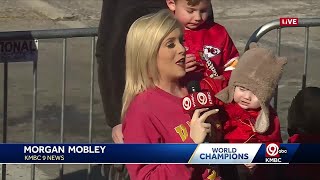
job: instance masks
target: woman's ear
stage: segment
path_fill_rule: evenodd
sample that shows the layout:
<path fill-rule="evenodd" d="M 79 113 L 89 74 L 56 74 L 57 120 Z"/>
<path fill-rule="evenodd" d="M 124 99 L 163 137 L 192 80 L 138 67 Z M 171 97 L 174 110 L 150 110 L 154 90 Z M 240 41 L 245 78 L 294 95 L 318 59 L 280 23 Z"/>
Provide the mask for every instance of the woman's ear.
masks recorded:
<path fill-rule="evenodd" d="M 176 4 L 175 0 L 166 0 L 166 3 L 169 9 L 173 12 L 174 12 L 176 8 Z"/>

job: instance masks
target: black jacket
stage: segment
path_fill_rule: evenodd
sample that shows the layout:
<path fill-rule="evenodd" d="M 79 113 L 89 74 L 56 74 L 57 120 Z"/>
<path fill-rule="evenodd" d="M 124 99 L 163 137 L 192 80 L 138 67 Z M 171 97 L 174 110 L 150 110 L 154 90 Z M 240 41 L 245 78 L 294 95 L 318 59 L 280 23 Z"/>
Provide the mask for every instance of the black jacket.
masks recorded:
<path fill-rule="evenodd" d="M 132 23 L 140 17 L 153 12 L 156 12 L 161 9 L 167 8 L 165 0 L 104 0 L 103 2 L 100 22 L 98 32 L 96 55 L 98 63 L 98 77 L 100 92 L 102 98 L 103 106 L 107 123 L 111 128 L 120 123 L 120 116 L 122 105 L 122 98 L 125 81 L 125 42 L 127 33 Z"/>

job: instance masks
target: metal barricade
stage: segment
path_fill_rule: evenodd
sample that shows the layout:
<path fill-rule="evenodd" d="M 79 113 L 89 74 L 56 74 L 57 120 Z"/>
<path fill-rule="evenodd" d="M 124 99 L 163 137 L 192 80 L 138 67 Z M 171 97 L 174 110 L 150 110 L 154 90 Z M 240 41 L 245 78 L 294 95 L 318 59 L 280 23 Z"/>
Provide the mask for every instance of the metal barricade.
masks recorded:
<path fill-rule="evenodd" d="M 62 70 L 62 86 L 61 107 L 61 111 L 60 142 L 64 144 L 64 138 L 65 98 L 66 76 L 67 49 L 67 38 L 84 37 L 91 37 L 91 68 L 90 97 L 89 124 L 89 132 L 88 143 L 92 143 L 92 120 L 94 88 L 94 77 L 95 55 L 95 49 L 97 32 L 97 28 L 75 28 L 73 29 L 42 30 L 26 31 L 22 31 L 0 32 L 0 40 L 3 41 L 24 40 L 45 39 L 54 39 L 56 38 L 63 39 L 63 50 L 62 59 L 63 63 Z M 3 85 L 4 89 L 3 98 L 3 126 L 2 133 L 3 137 L 2 142 L 7 144 L 7 129 L 8 125 L 7 121 L 8 85 L 8 63 L 11 63 L 6 60 L 3 61 L 4 67 L 3 65 L 4 78 Z M 37 99 L 37 61 L 33 61 L 33 94 L 32 117 L 32 142 L 35 143 L 37 142 L 36 135 Z M 2 180 L 6 179 L 6 174 L 7 169 L 5 163 L 2 166 Z M 59 170 L 59 175 L 62 180 L 64 173 L 64 168 L 61 163 Z M 90 179 L 92 172 L 91 173 L 92 168 L 91 165 L 88 165 L 87 175 L 87 179 Z M 31 172 L 31 179 L 34 180 L 35 178 L 35 165 L 32 165 Z"/>
<path fill-rule="evenodd" d="M 258 42 L 264 35 L 273 30 L 277 29 L 277 35 L 276 52 L 278 56 L 280 56 L 281 34 L 281 29 L 283 28 L 287 28 L 304 27 L 305 29 L 305 35 L 304 56 L 304 68 L 302 80 L 302 88 L 305 88 L 306 86 L 307 69 L 309 53 L 308 51 L 309 49 L 309 27 L 313 27 L 320 26 L 320 18 L 299 18 L 298 21 L 298 25 L 294 26 L 282 26 L 280 25 L 280 21 L 279 19 L 275 20 L 272 21 L 263 25 L 257 29 L 256 29 L 247 42 L 245 47 L 245 51 L 249 49 L 249 44 L 252 42 Z M 274 98 L 274 107 L 277 111 L 278 97 L 278 89 L 276 89 L 276 92 Z"/>

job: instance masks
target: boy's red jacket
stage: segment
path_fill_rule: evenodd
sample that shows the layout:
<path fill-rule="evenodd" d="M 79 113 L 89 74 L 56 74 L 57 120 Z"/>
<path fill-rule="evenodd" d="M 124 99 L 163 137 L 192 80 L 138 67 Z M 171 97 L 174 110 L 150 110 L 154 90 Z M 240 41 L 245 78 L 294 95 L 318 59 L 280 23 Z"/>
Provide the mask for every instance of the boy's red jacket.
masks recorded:
<path fill-rule="evenodd" d="M 196 56 L 196 60 L 205 66 L 205 68 L 198 67 L 195 71 L 187 74 L 187 77 L 193 78 L 194 77 L 198 77 L 200 73 L 205 76 L 209 76 L 213 73 L 211 69 L 215 69 L 218 75 L 223 75 L 226 79 L 230 79 L 230 74 L 233 69 L 238 61 L 239 53 L 235 46 L 226 29 L 221 25 L 212 21 L 209 21 L 194 30 L 185 30 L 184 35 L 186 51 L 187 54 L 193 54 Z M 210 60 L 207 64 L 206 58 Z M 211 63 L 213 67 L 209 68 Z"/>

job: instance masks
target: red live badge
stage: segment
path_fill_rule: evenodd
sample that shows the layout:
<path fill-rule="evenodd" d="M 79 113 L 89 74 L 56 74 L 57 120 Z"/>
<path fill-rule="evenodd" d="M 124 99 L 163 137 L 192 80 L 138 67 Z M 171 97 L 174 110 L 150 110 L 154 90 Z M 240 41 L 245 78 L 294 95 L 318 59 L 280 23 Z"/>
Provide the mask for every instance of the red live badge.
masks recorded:
<path fill-rule="evenodd" d="M 280 18 L 280 26 L 283 27 L 294 26 L 298 26 L 298 18 L 292 18 L 286 17 L 288 18 Z"/>

